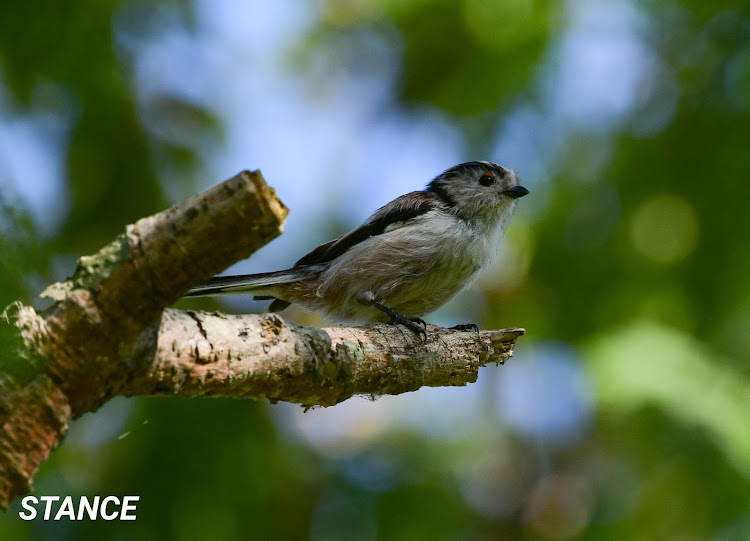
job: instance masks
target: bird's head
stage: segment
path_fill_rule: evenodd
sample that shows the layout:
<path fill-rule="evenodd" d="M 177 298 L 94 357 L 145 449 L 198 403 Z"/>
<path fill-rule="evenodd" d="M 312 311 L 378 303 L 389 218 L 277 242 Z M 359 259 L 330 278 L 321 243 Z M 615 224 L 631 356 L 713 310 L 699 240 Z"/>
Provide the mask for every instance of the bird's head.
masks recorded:
<path fill-rule="evenodd" d="M 511 170 L 494 163 L 485 161 L 472 161 L 453 166 L 442 173 L 429 183 L 427 189 L 437 194 L 452 207 L 462 217 L 469 220 L 480 219 L 492 220 L 512 210 L 517 199 L 528 194 L 528 190 L 519 184 L 516 174 Z"/>

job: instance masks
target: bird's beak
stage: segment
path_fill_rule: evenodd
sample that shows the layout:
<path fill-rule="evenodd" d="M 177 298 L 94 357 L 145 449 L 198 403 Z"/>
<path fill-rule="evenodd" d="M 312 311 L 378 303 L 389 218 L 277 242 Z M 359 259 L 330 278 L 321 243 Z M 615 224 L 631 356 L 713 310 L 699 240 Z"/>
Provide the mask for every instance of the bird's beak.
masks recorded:
<path fill-rule="evenodd" d="M 529 194 L 529 190 L 519 185 L 504 191 L 504 194 L 515 199 L 522 197 Z"/>

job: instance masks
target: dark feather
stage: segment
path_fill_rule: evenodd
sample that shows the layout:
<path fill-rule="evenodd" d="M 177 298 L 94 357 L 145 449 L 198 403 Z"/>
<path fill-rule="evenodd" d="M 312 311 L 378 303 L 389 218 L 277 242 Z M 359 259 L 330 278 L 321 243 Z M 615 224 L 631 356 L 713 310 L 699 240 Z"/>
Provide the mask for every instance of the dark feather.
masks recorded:
<path fill-rule="evenodd" d="M 455 203 L 452 197 L 448 193 L 443 184 L 437 183 L 433 181 L 429 186 L 428 190 L 433 193 L 449 206 L 451 208 L 455 207 Z"/>
<path fill-rule="evenodd" d="M 269 306 L 268 311 L 273 312 L 279 312 L 283 310 L 288 307 L 291 303 L 282 299 L 276 297 L 270 296 L 261 296 L 257 295 L 253 296 L 253 300 L 257 301 L 274 300 Z"/>
<path fill-rule="evenodd" d="M 291 303 L 282 299 L 274 298 L 274 301 L 270 304 L 269 309 L 270 312 L 279 312 L 290 306 Z"/>
<path fill-rule="evenodd" d="M 353 246 L 372 236 L 381 234 L 391 225 L 413 219 L 425 213 L 435 209 L 442 209 L 448 212 L 450 208 L 446 200 L 434 191 L 415 191 L 402 196 L 379 209 L 359 227 L 350 232 L 317 247 L 298 261 L 295 266 L 319 264 L 334 260 Z"/>

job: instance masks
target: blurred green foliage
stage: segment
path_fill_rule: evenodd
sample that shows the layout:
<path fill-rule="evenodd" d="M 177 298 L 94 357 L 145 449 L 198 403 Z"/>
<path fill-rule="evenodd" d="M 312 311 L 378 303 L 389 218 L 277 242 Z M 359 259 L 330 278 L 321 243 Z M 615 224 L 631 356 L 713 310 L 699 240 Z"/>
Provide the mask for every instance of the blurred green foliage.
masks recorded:
<path fill-rule="evenodd" d="M 480 372 L 481 402 L 465 424 L 475 428 L 435 433 L 399 424 L 371 435 L 359 421 L 345 449 L 332 450 L 290 434 L 291 417 L 263 404 L 215 400 L 149 399 L 116 401 L 80 423 L 38 476 L 36 494 L 140 494 L 136 523 L 24 523 L 17 518 L 18 502 L 0 520 L 0 539 L 507 539 L 750 539 L 750 431 L 747 419 L 750 378 L 750 214 L 746 209 L 750 192 L 750 11 L 746 1 L 570 2 L 479 0 L 333 0 L 317 4 L 314 20 L 299 37 L 289 69 L 303 72 L 323 56 L 345 74 L 381 61 L 398 75 L 392 98 L 406 115 L 427 106 L 441 111 L 461 131 L 472 158 L 489 157 L 517 169 L 513 156 L 492 156 L 498 124 L 523 103 L 551 116 L 559 114 L 549 103 L 561 90 L 542 75 L 564 51 L 566 30 L 577 16 L 595 27 L 610 6 L 638 11 L 638 37 L 654 65 L 637 89 L 635 104 L 613 122 L 553 120 L 561 134 L 540 155 L 549 178 L 531 178 L 532 201 L 515 218 L 507 239 L 515 263 L 500 271 L 514 280 L 483 280 L 483 326 L 520 325 L 530 330 L 509 366 Z M 161 25 L 194 26 L 193 4 L 185 2 L 47 2 L 0 4 L 0 78 L 7 94 L 2 115 L 20 117 L 41 111 L 69 121 L 62 164 L 70 202 L 65 220 L 52 233 L 40 233 L 31 215 L 10 188 L 0 194 L 0 304 L 33 299 L 47 281 L 60 278 L 60 261 L 95 251 L 131 222 L 164 208 L 174 180 L 161 177 L 165 169 L 180 170 L 188 180 L 177 193 L 188 196 L 202 165 L 194 141 L 216 141 L 218 121 L 210 107 L 170 94 L 142 105 L 133 71 L 139 48 L 118 43 L 112 20 L 124 18 L 135 42 Z M 583 434 L 563 443 L 547 442 L 504 425 L 492 382 L 546 340 L 572 347 L 595 397 L 593 420 Z M 380 56 L 371 48 L 373 35 L 389 44 L 391 53 Z M 588 74 L 573 72 L 583 85 Z"/>

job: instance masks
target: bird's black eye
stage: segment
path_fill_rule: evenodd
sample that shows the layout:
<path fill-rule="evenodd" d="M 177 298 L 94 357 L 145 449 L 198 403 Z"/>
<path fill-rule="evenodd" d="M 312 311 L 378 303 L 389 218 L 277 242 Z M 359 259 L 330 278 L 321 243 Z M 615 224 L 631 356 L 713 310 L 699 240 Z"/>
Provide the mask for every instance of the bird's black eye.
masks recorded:
<path fill-rule="evenodd" d="M 479 178 L 479 183 L 483 186 L 488 187 L 492 185 L 495 181 L 494 177 L 491 174 L 487 173 L 483 173 Z"/>

